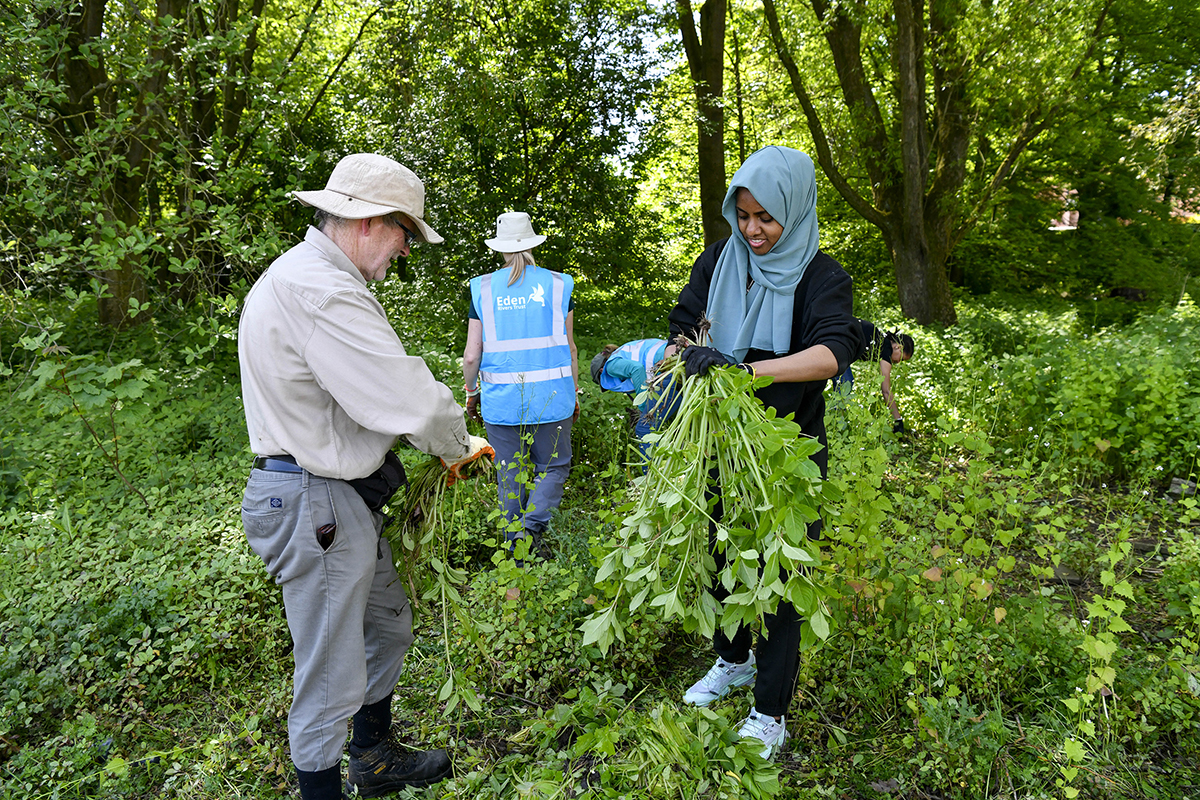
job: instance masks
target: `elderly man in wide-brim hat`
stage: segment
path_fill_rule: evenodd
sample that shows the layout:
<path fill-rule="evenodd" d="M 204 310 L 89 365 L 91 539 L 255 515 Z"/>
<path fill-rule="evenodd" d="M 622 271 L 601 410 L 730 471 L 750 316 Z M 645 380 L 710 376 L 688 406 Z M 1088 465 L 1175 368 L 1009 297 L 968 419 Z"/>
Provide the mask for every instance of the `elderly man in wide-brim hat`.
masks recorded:
<path fill-rule="evenodd" d="M 393 259 L 407 256 L 414 242 L 441 243 L 442 239 L 424 220 L 424 186 L 414 173 L 385 156 L 357 153 L 338 162 L 324 190 L 295 192 L 295 199 L 317 210 L 303 241 L 275 260 L 247 295 L 238 331 L 244 408 L 254 459 L 241 510 L 247 538 L 282 591 L 295 662 L 293 701 L 288 720 L 291 754 L 304 800 L 342 798 L 341 762 L 348 718 L 353 718 L 348 790 L 368 798 L 439 781 L 452 771 L 446 751 L 415 752 L 399 746 L 390 735 L 392 694 L 412 639 L 410 608 L 382 531 L 382 506 L 406 479 L 392 448 L 399 437 L 419 450 L 441 457 L 453 470 L 490 449 L 484 439 L 468 436 L 464 416 L 449 388 L 437 381 L 421 358 L 408 355 L 367 283 L 383 279 Z"/>

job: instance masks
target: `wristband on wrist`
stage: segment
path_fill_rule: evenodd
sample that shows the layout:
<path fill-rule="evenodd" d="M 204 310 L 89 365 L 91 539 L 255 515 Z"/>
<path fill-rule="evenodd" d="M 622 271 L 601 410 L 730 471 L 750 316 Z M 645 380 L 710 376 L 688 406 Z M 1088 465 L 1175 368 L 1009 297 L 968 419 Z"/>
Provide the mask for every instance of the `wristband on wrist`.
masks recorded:
<path fill-rule="evenodd" d="M 753 380 L 757 377 L 756 370 L 752 364 L 743 362 L 736 365 L 737 367 L 746 371 L 750 376 Z"/>
<path fill-rule="evenodd" d="M 476 388 L 473 390 L 469 388 L 464 384 L 463 388 L 465 393 L 468 398 L 477 396 L 480 394 L 481 390 L 477 382 Z"/>

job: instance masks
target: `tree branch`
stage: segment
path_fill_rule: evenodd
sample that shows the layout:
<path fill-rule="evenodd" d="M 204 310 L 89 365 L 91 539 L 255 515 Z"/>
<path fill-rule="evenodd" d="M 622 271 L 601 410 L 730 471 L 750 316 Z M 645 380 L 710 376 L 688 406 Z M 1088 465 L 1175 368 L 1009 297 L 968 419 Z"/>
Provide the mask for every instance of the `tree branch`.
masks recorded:
<path fill-rule="evenodd" d="M 952 246 L 958 243 L 973 228 L 995 195 L 1011 175 L 1017 160 L 1029 144 L 1048 127 L 1060 111 L 1066 107 L 1070 98 L 1066 96 L 1044 113 L 1039 105 L 1027 114 L 1017 135 L 1011 144 L 1004 160 L 996 171 L 967 219 L 955 231 L 952 238 Z M 1091 59 L 1114 0 L 1105 0 L 1092 31 L 1089 43 L 1076 65 L 1068 81 L 1068 85 L 1074 87 L 1077 83 L 1087 62 Z"/>
<path fill-rule="evenodd" d="M 297 127 L 302 129 L 323 97 L 326 91 L 344 64 L 351 55 L 364 34 L 371 20 L 382 10 L 382 6 L 377 6 L 364 20 L 357 35 L 347 48 L 345 52 L 328 76 Z"/>
<path fill-rule="evenodd" d="M 305 25 L 279 76 L 280 81 L 287 77 L 307 38 L 323 0 L 316 0 L 306 19 Z M 232 166 L 235 168 L 239 167 L 256 135 L 266 120 L 266 115 L 260 117 L 253 127 L 244 138 Z"/>
<path fill-rule="evenodd" d="M 856 212 L 869 222 L 881 228 L 887 224 L 888 216 L 870 203 L 851 186 L 834 163 L 828 139 L 810 96 L 781 31 L 774 0 L 763 0 L 771 38 L 777 55 L 788 74 L 793 90 L 804 112 L 817 153 L 817 159 L 823 171 L 837 190 Z"/>
<path fill-rule="evenodd" d="M 694 13 L 690 0 L 677 0 L 676 6 L 685 54 L 693 82 L 697 84 L 703 82 L 704 77 L 699 67 L 702 60 L 701 45 L 695 28 Z"/>
<path fill-rule="evenodd" d="M 889 135 L 878 103 L 866 74 L 862 59 L 861 26 L 850 17 L 844 4 L 839 3 L 831 7 L 826 0 L 810 0 L 816 17 L 825 25 L 825 39 L 832 57 L 840 89 L 850 115 L 851 124 L 862 147 L 863 155 L 862 162 L 867 171 L 877 207 L 885 208 L 880 191 L 898 184 L 898 177 L 889 152 Z"/>

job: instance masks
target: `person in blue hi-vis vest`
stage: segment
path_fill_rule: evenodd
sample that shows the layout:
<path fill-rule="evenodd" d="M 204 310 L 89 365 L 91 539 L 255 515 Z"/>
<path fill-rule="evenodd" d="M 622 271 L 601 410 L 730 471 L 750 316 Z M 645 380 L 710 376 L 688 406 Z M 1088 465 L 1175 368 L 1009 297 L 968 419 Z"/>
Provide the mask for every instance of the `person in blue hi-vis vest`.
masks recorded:
<path fill-rule="evenodd" d="M 520 528 L 508 532 L 509 541 L 530 536 L 529 549 L 538 548 L 552 512 L 560 504 L 571 461 L 571 427 L 578 415 L 578 357 L 573 335 L 573 277 L 541 268 L 534 262 L 532 250 L 547 238 L 534 232 L 528 213 L 508 212 L 497 217 L 496 238 L 484 240 L 489 248 L 504 255 L 505 267 L 470 280 L 471 308 L 462 368 L 469 415 L 484 422 L 496 457 L 499 502 L 510 523 L 520 522 Z M 518 480 L 524 462 L 531 466 L 532 483 Z"/>
<path fill-rule="evenodd" d="M 663 358 L 674 353 L 675 347 L 663 339 L 640 339 L 620 345 L 606 345 L 591 361 L 589 373 L 602 390 L 628 393 L 635 401 L 647 388 L 647 379 L 653 372 L 655 367 Z M 641 403 L 634 403 L 638 413 L 634 433 L 643 462 L 648 461 L 652 444 L 644 440 L 646 436 L 656 431 L 662 423 L 670 420 L 678 408 L 679 394 L 671 392 L 669 386 L 646 391 Z"/>

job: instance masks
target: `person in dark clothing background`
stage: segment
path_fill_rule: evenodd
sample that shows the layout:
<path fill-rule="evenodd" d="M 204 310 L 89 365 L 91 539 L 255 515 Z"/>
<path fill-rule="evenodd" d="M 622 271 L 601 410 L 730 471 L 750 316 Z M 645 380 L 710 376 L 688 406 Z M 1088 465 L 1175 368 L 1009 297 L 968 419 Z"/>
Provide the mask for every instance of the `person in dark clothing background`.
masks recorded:
<path fill-rule="evenodd" d="M 737 364 L 760 376 L 772 376 L 773 383 L 756 391 L 759 398 L 781 416 L 792 414 L 804 433 L 826 445 L 824 389 L 827 380 L 842 373 L 862 350 L 861 328 L 853 315 L 852 280 L 835 260 L 818 250 L 815 171 L 810 157 L 792 148 L 771 146 L 753 153 L 733 176 L 722 210 L 733 229 L 733 235 L 707 248 L 694 263 L 689 281 L 669 317 L 671 339 L 682 333 L 692 338 L 702 316 L 710 320 L 710 347 L 690 346 L 680 352 L 688 374 L 704 374 L 711 366 Z M 785 717 L 795 689 L 801 631 L 804 623 L 791 603 L 781 602 L 776 613 L 764 619 L 767 633 L 752 651 L 753 629 L 745 626 L 730 640 L 718 629 L 713 640 L 718 657 L 713 667 L 684 694 L 684 701 L 704 706 L 736 687 L 754 682 L 754 704 L 738 735 L 760 739 L 769 759 L 787 737 Z M 824 478 L 827 474 L 827 450 L 812 455 Z M 709 589 L 718 602 L 728 594 L 719 584 Z M 809 525 L 809 537 L 820 537 L 820 520 Z"/>
<path fill-rule="evenodd" d="M 892 365 L 911 359 L 915 349 L 914 341 L 910 335 L 892 331 L 884 334 L 871 322 L 859 318 L 858 322 L 862 330 L 863 348 L 856 361 L 877 361 L 882 379 L 881 392 L 893 418 L 893 432 L 904 433 L 906 428 L 891 386 Z M 834 384 L 846 387 L 847 396 L 853 389 L 853 378 L 852 367 L 847 366 L 846 370 Z"/>

